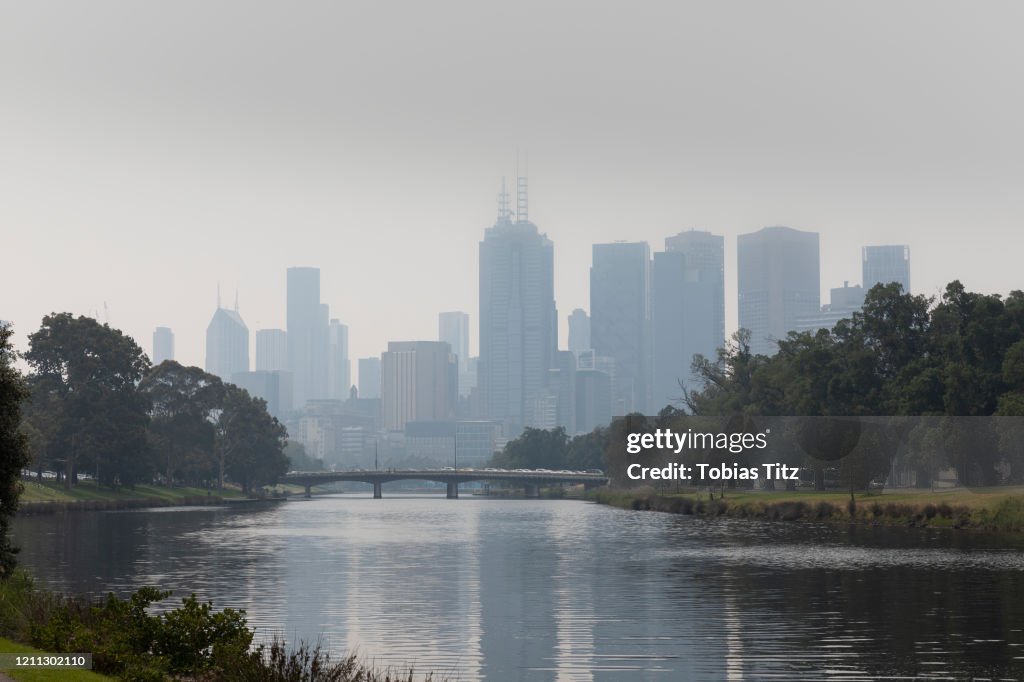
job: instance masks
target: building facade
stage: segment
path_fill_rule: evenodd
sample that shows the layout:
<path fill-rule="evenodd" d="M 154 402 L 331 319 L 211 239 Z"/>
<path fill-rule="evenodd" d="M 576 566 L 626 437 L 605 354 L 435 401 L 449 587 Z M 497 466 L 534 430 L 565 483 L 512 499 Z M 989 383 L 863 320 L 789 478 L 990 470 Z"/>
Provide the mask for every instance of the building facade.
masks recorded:
<path fill-rule="evenodd" d="M 256 361 L 255 370 L 260 371 L 283 371 L 288 370 L 288 358 L 287 335 L 286 331 L 279 329 L 262 329 L 256 331 Z"/>
<path fill-rule="evenodd" d="M 737 245 L 738 267 L 738 307 L 740 328 L 749 330 L 751 349 L 756 354 L 773 355 L 777 350 L 777 342 L 798 328 L 798 318 L 816 314 L 820 309 L 819 233 L 796 230 L 788 227 L 776 226 L 764 228 L 756 232 L 739 236 Z"/>
<path fill-rule="evenodd" d="M 718 349 L 724 345 L 724 237 L 696 230 L 681 233 L 666 239 L 666 251 L 654 254 L 652 269 L 652 280 L 653 414 L 669 404 L 678 404 L 685 390 L 693 384 L 692 365 L 697 353 L 714 361 Z"/>
<path fill-rule="evenodd" d="M 636 412 L 646 413 L 650 409 L 651 395 L 650 249 L 646 242 L 619 243 L 593 245 L 590 275 L 590 322 L 591 344 L 596 354 L 614 359 L 616 371 L 612 386 L 613 408 L 618 415 Z"/>
<path fill-rule="evenodd" d="M 862 281 L 863 287 L 867 292 L 878 283 L 886 284 L 896 282 L 900 284 L 904 293 L 910 293 L 910 250 L 908 245 L 879 245 L 862 247 Z"/>
<path fill-rule="evenodd" d="M 249 371 L 249 331 L 237 310 L 218 308 L 208 326 L 206 334 L 206 348 L 205 371 L 215 375 L 226 381 L 230 381 L 232 376 L 238 373 Z"/>
<path fill-rule="evenodd" d="M 326 307 L 320 303 L 320 269 L 311 267 L 293 267 L 287 269 L 287 340 L 289 368 L 293 375 L 294 393 L 293 404 L 300 409 L 307 400 L 326 399 L 328 395 L 328 349 L 329 345 L 328 314 Z"/>
<path fill-rule="evenodd" d="M 403 431 L 406 423 L 412 421 L 434 421 L 454 419 L 457 400 L 457 364 L 448 344 L 434 341 L 414 341 L 410 342 L 389 342 L 387 351 L 381 356 L 381 394 L 382 426 L 387 431 Z"/>
<path fill-rule="evenodd" d="M 174 335 L 172 330 L 167 327 L 157 327 L 154 332 L 152 349 L 153 353 L 152 360 L 152 365 L 158 365 L 167 360 L 175 360 L 174 343 Z"/>

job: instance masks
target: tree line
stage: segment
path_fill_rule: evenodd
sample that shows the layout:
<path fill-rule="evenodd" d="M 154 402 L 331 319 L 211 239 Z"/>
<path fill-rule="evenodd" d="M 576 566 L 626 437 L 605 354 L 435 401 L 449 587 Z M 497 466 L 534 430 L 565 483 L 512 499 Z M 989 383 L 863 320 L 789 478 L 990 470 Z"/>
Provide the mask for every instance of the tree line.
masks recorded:
<path fill-rule="evenodd" d="M 57 471 L 67 487 L 75 484 L 81 475 L 88 474 L 107 487 L 154 482 L 221 488 L 229 481 L 237 484 L 246 492 L 272 482 L 289 469 L 285 449 L 287 433 L 283 425 L 267 413 L 265 401 L 198 368 L 167 361 L 155 366 L 130 336 L 88 317 L 62 313 L 45 316 L 40 329 L 29 336 L 29 349 L 23 356 L 30 369 L 23 383 L 29 394 L 22 410 L 20 431 L 27 439 L 32 458 L 30 466 L 41 479 L 43 471 Z"/>
<path fill-rule="evenodd" d="M 626 430 L 666 428 L 683 431 L 707 417 L 741 431 L 759 417 L 826 417 L 794 423 L 800 432 L 787 434 L 791 448 L 771 452 L 772 460 L 815 470 L 815 486 L 821 488 L 825 470 L 832 471 L 849 487 L 866 488 L 872 480 L 885 478 L 892 463 L 893 439 L 902 439 L 918 484 L 927 486 L 941 469 L 954 468 L 962 485 L 987 485 L 1024 482 L 1024 420 L 969 420 L 954 417 L 1024 417 L 1024 293 L 1015 290 L 1006 297 L 971 292 L 954 280 L 938 299 L 904 292 L 898 283 L 876 285 L 867 294 L 863 308 L 830 329 L 789 333 L 772 357 L 751 353 L 749 331 L 739 330 L 714 358 L 695 356 L 692 367 L 694 382 L 680 381 L 680 399 L 653 417 L 614 421 L 610 426 L 583 437 L 602 444 L 601 466 L 614 478 L 631 460 L 624 448 Z M 508 443 L 503 461 L 553 468 L 568 460 L 569 440 L 553 431 L 543 436 L 530 430 Z M 892 420 L 910 433 L 869 420 L 851 421 L 850 417 L 928 417 L 920 420 Z M 708 453 L 688 453 L 692 457 L 714 460 Z M 725 452 L 729 462 L 738 458 Z"/>

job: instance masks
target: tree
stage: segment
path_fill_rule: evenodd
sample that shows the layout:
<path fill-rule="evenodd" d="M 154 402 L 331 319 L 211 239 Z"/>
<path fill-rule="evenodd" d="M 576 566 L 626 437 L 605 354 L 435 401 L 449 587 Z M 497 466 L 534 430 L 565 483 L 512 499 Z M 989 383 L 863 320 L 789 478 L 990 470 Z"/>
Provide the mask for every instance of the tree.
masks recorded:
<path fill-rule="evenodd" d="M 12 331 L 9 326 L 0 324 L 0 578 L 6 578 L 14 567 L 16 549 L 11 546 L 9 538 L 9 521 L 16 511 L 21 490 L 20 475 L 30 458 L 27 435 L 21 430 L 21 406 L 28 396 L 28 388 L 23 378 L 14 366 L 15 353 L 10 342 Z"/>
<path fill-rule="evenodd" d="M 159 458 L 158 464 L 168 485 L 183 474 L 185 479 L 192 482 L 213 479 L 216 468 L 215 444 L 217 420 L 224 400 L 225 386 L 219 378 L 196 367 L 185 367 L 176 362 L 168 360 L 153 368 L 140 384 L 140 389 L 151 402 L 151 419 L 150 433 Z"/>
<path fill-rule="evenodd" d="M 101 481 L 109 484 L 133 482 L 145 476 L 147 467 L 144 432 L 148 421 L 148 402 L 136 387 L 150 365 L 148 358 L 134 341 L 120 331 L 83 316 L 75 318 L 68 312 L 44 317 L 40 329 L 29 337 L 29 351 L 24 355 L 33 372 L 29 379 L 37 414 L 44 411 L 47 417 L 32 421 L 46 436 L 47 447 L 52 456 L 58 451 L 62 456 L 66 487 L 75 483 L 79 466 L 90 467 Z M 46 422 L 45 430 L 38 426 Z"/>
<path fill-rule="evenodd" d="M 568 438 L 564 428 L 560 427 L 550 430 L 528 428 L 518 437 L 508 442 L 502 452 L 494 457 L 493 463 L 500 467 L 513 469 L 517 468 L 532 469 L 542 468 L 561 469 L 565 467 Z"/>
<path fill-rule="evenodd" d="M 226 478 L 238 483 L 246 494 L 259 486 L 276 483 L 276 479 L 288 471 L 289 461 L 284 451 L 287 440 L 287 430 L 266 411 L 266 402 L 259 398 L 252 398 L 246 390 L 227 383 L 224 387 L 222 409 L 217 419 L 216 430 L 216 447 L 218 466 L 218 484 L 221 488 Z"/>
<path fill-rule="evenodd" d="M 568 444 L 566 454 L 566 465 L 570 470 L 606 469 L 606 457 L 609 445 L 609 435 L 607 427 L 599 427 L 588 433 L 579 435 L 571 439 Z"/>

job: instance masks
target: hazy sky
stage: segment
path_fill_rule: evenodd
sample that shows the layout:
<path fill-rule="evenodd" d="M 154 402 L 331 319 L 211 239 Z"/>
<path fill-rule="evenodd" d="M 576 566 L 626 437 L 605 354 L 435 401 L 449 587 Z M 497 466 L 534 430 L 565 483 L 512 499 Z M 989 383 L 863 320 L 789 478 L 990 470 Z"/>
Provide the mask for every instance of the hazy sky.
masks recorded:
<path fill-rule="evenodd" d="M 101 312 L 107 301 L 111 324 L 133 335 L 149 353 L 155 325 L 173 327 L 179 360 L 200 365 L 219 280 L 227 303 L 240 290 L 241 312 L 251 331 L 285 324 L 285 268 L 295 264 L 321 267 L 323 299 L 350 328 L 351 357 L 377 355 L 389 340 L 435 338 L 440 310 L 468 310 L 476 354 L 478 242 L 495 217 L 495 197 L 502 175 L 515 176 L 517 152 L 529 161 L 530 217 L 555 243 L 556 291 L 563 345 L 568 312 L 587 303 L 591 243 L 644 239 L 660 250 L 665 236 L 696 226 L 726 235 L 727 327 L 735 329 L 735 236 L 773 223 L 821 232 L 823 289 L 860 280 L 860 246 L 870 243 L 910 243 L 914 293 L 935 293 L 954 276 L 974 290 L 1003 293 L 1022 287 L 1024 203 L 1024 2 L 848 2 L 452 2 L 16 2 L 0 1 L 0 318 L 15 322 L 19 348 L 48 311 Z"/>

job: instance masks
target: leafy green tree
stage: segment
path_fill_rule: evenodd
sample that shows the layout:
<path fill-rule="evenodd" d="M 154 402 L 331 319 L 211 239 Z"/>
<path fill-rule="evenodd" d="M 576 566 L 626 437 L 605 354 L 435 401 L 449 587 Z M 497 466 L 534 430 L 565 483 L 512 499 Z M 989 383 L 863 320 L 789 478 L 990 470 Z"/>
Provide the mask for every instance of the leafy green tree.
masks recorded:
<path fill-rule="evenodd" d="M 145 429 L 148 422 L 148 401 L 136 388 L 149 367 L 149 359 L 130 337 L 91 318 L 63 313 L 45 316 L 40 329 L 29 337 L 29 350 L 24 357 L 33 371 L 29 378 L 35 408 L 32 423 L 46 435 L 47 448 L 54 462 L 63 461 L 66 487 L 75 482 L 79 467 L 91 468 L 102 482 L 131 484 L 147 475 L 147 459 L 145 455 Z"/>
<path fill-rule="evenodd" d="M 141 382 L 140 389 L 152 403 L 150 432 L 165 480 L 172 484 L 177 477 L 192 482 L 214 479 L 216 467 L 215 442 L 217 421 L 225 395 L 225 386 L 219 378 L 196 367 L 185 367 L 176 362 L 168 360 L 153 368 Z"/>
<path fill-rule="evenodd" d="M 10 341 L 12 330 L 8 325 L 0 325 L 0 579 L 8 577 L 15 564 L 16 549 L 10 544 L 9 531 L 9 521 L 17 509 L 21 485 L 19 478 L 22 470 L 28 463 L 30 458 L 27 435 L 21 430 L 21 405 L 28 396 L 27 384 L 14 365 L 15 353 Z"/>
<path fill-rule="evenodd" d="M 589 433 L 579 435 L 571 439 L 568 443 L 566 453 L 566 465 L 570 470 L 606 469 L 606 457 L 610 442 L 608 429 L 600 426 Z"/>
<path fill-rule="evenodd" d="M 231 384 L 225 384 L 222 407 L 216 425 L 216 448 L 218 467 L 218 486 L 223 487 L 225 477 L 238 483 L 247 494 L 259 486 L 276 483 L 277 479 L 288 471 L 289 462 L 284 450 L 287 440 L 287 430 L 267 412 L 265 400 L 252 398 L 247 391 Z"/>
<path fill-rule="evenodd" d="M 556 469 L 565 469 L 568 438 L 563 427 L 549 430 L 526 428 L 520 436 L 509 441 L 502 452 L 494 457 L 493 463 L 500 467 L 514 469 L 518 468 L 531 469 L 543 468 Z"/>

